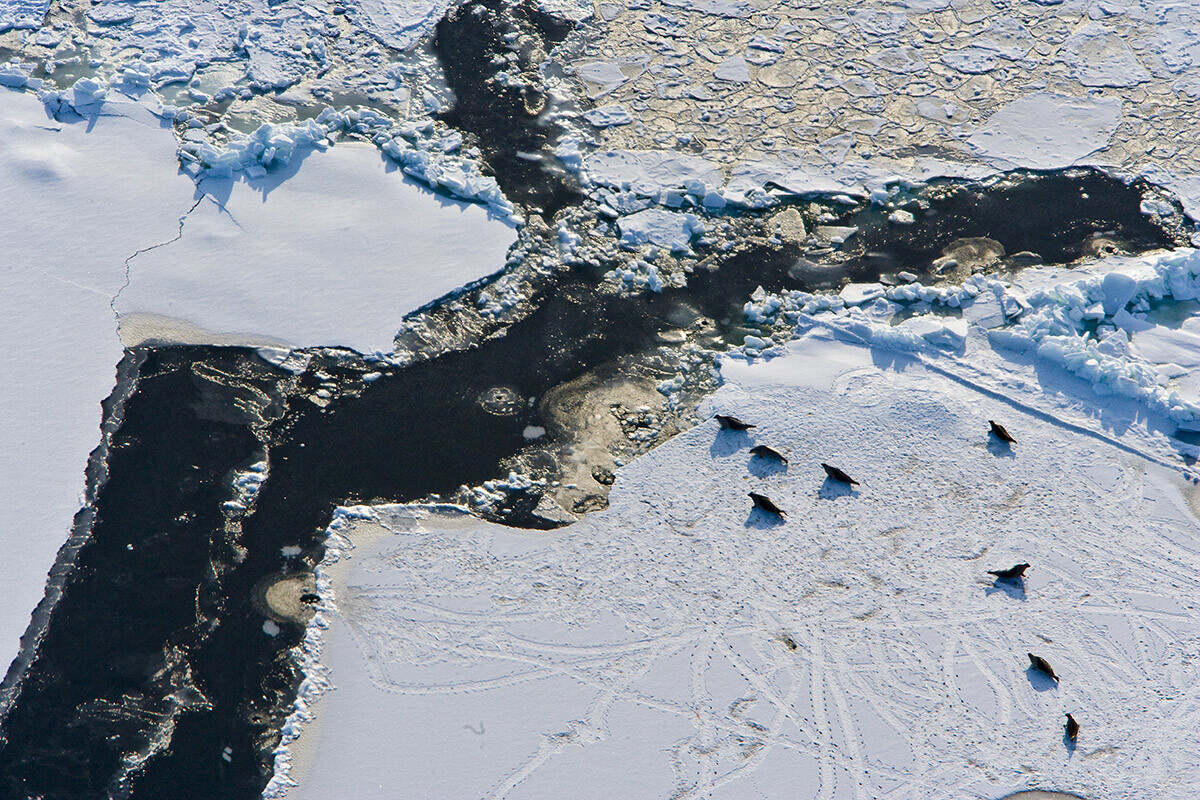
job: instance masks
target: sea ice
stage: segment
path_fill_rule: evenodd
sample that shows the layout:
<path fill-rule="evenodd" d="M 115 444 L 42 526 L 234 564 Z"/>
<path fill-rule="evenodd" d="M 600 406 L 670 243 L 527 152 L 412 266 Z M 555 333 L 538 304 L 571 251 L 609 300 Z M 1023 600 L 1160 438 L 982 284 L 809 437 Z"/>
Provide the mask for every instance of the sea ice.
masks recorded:
<path fill-rule="evenodd" d="M 669 189 L 685 189 L 703 194 L 705 186 L 719 187 L 725 183 L 720 168 L 703 158 L 667 151 L 631 151 L 621 150 L 598 152 L 589 155 L 584 162 L 585 175 L 595 184 L 633 191 L 640 194 L 655 196 Z"/>
<path fill-rule="evenodd" d="M 714 71 L 714 77 L 722 81 L 741 83 L 749 82 L 750 76 L 748 65 L 745 59 L 741 56 L 730 56 L 721 63 Z"/>
<path fill-rule="evenodd" d="M 8 0 L 0 6 L 0 33 L 13 28 L 22 29 L 28 29 L 37 28 L 45 17 L 50 0 Z"/>
<path fill-rule="evenodd" d="M 351 0 L 345 5 L 364 16 L 368 29 L 387 46 L 396 50 L 406 50 L 415 44 L 424 36 L 429 33 L 452 4 L 451 0 Z"/>
<path fill-rule="evenodd" d="M 590 124 L 599 128 L 630 124 L 633 122 L 633 118 L 622 105 L 611 105 L 595 108 L 583 114 L 583 118 Z"/>
<path fill-rule="evenodd" d="M 1005 168 L 1022 167 L 1037 169 L 1053 169 L 1071 165 L 1106 145 L 1122 119 L 1122 102 L 1116 98 L 1101 97 L 1083 98 L 1041 92 L 1016 99 L 998 111 L 967 140 L 982 156 Z"/>
<path fill-rule="evenodd" d="M 89 123 L 67 124 L 50 119 L 43 104 L 32 94 L 0 88 L 0 195 L 6 199 L 0 225 L 6 265 L 0 271 L 0 297 L 4 297 L 2 368 L 8 382 L 0 424 L 0 503 L 4 516 L 0 537 L 5 566 L 0 571 L 0 594 L 5 600 L 0 619 L 0 670 L 6 669 L 18 653 L 18 642 L 45 591 L 47 575 L 82 503 L 88 454 L 100 444 L 101 402 L 112 393 L 122 349 L 110 303 L 126 283 L 125 261 L 141 248 L 172 239 L 192 202 L 193 182 L 178 172 L 173 132 L 144 108 L 131 102 L 114 103 Z"/>
<path fill-rule="evenodd" d="M 1200 633 L 1200 549 L 1195 540 L 1194 486 L 1152 454 L 1155 434 L 1126 403 L 1109 404 L 1102 422 L 1074 402 L 1072 386 L 1051 380 L 1039 390 L 1035 370 L 984 348 L 970 357 L 915 355 L 846 341 L 819 325 L 771 361 L 724 360 L 724 384 L 708 405 L 759 423 L 744 441 L 703 423 L 622 469 L 606 510 L 553 534 L 518 531 L 421 508 L 357 509 L 330 529 L 335 555 L 353 543 L 354 558 L 320 566 L 334 612 L 320 636 L 331 689 L 304 712 L 317 718 L 277 763 L 293 759 L 291 798 L 323 797 L 334 790 L 365 798 L 388 796 L 398 772 L 413 795 L 459 793 L 491 798 L 641 796 L 879 797 L 993 797 L 1044 786 L 1121 800 L 1141 797 L 1150 783 L 1161 798 L 1190 798 L 1199 776 L 1200 720 L 1194 719 L 1200 683 L 1190 644 Z M 783 473 L 760 477 L 751 470 L 747 448 L 755 441 L 786 449 L 791 463 Z M 995 584 L 985 570 L 1022 561 L 1034 564 L 1022 586 Z M 791 513 L 785 522 L 752 512 L 747 489 L 764 492 Z M 842 465 L 863 483 L 848 490 L 825 482 L 820 461 Z M 1041 683 L 1028 669 L 1027 650 L 1050 659 L 1063 681 Z M 987 418 L 1002 419 L 1019 444 L 1001 449 L 988 439 Z M 1063 743 L 1062 718 L 1070 710 L 1084 725 L 1075 753 Z"/>
<path fill-rule="evenodd" d="M 202 179 L 200 204 L 188 216 L 179 240 L 142 254 L 131 262 L 130 283 L 115 304 L 122 320 L 148 315 L 179 320 L 217 334 L 246 334 L 253 342 L 274 341 L 297 346 L 340 345 L 366 352 L 389 350 L 403 316 L 467 283 L 504 268 L 506 251 L 516 238 L 512 223 L 489 216 L 487 208 L 438 196 L 404 176 L 370 145 L 343 143 L 324 152 L 315 152 L 259 179 Z"/>
<path fill-rule="evenodd" d="M 405 314 L 468 282 L 502 269 L 515 235 L 512 222 L 480 206 L 447 199 L 414 184 L 370 146 L 345 143 L 322 154 L 301 146 L 290 164 L 251 180 L 205 178 L 200 189 L 179 167 L 174 135 L 151 96 L 140 103 L 112 89 L 94 102 L 90 120 L 57 122 L 34 94 L 0 88 L 0 195 L 14 199 L 0 223 L 11 267 L 0 274 L 6 300 L 4 370 L 22 385 L 5 407 L 0 497 L 6 516 L 6 568 L 0 574 L 7 610 L 0 618 L 0 663 L 7 666 L 18 653 L 18 641 L 44 593 L 47 575 L 81 505 L 88 454 L 99 445 L 100 402 L 112 392 L 122 345 L 117 323 L 129 344 L 148 340 L 333 345 L 388 351 Z"/>
<path fill-rule="evenodd" d="M 703 232 L 704 226 L 695 215 L 658 209 L 649 209 L 622 217 L 618 221 L 621 241 L 625 246 L 635 247 L 645 244 L 652 244 L 666 247 L 674 252 L 688 250 L 692 237 Z"/>
<path fill-rule="evenodd" d="M 1130 87 L 1149 80 L 1151 75 L 1139 61 L 1122 38 L 1099 23 L 1090 22 L 1072 34 L 1063 45 L 1081 84 L 1087 86 Z"/>

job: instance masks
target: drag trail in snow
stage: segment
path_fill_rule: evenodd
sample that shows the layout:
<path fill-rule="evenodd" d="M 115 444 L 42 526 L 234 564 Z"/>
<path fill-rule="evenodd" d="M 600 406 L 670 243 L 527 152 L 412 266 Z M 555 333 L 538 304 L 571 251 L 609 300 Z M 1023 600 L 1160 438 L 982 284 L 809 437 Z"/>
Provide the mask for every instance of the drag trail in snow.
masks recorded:
<path fill-rule="evenodd" d="M 1189 797 L 1200 778 L 1194 758 L 1200 744 L 1194 652 L 1200 633 L 1196 488 L 1180 473 L 1113 444 L 1154 452 L 1151 433 L 1134 420 L 1112 441 L 1079 433 L 1097 427 L 1051 387 L 1014 405 L 948 373 L 999 368 L 987 353 L 929 358 L 836 340 L 817 329 L 767 362 L 727 359 L 709 412 L 733 413 L 759 426 L 745 434 L 702 423 L 622 470 L 606 510 L 555 534 L 520 532 L 429 509 L 393 506 L 342 513 L 322 576 L 334 599 L 321 658 L 335 687 L 316 707 L 317 720 L 298 744 L 292 797 L 321 797 L 334 786 L 360 797 L 385 796 L 399 773 L 413 795 L 639 797 L 985 798 L 1025 789 L 1066 790 L 1093 797 Z M 788 468 L 765 474 L 752 469 L 750 446 L 768 443 L 788 456 Z M 750 511 L 749 490 L 765 492 L 790 513 L 782 525 Z M 822 460 L 841 466 L 863 483 L 847 493 L 825 487 Z M 998 584 L 986 571 L 1031 562 L 1024 584 Z M 1030 672 L 1027 651 L 1046 657 L 1061 677 L 1059 685 Z M 1019 441 L 1005 448 L 988 436 L 988 418 L 1001 420 Z M 1065 746 L 1062 724 L 1068 711 L 1083 725 L 1076 750 Z M 1005 364 L 1015 378 L 1033 376 L 1031 367 Z"/>

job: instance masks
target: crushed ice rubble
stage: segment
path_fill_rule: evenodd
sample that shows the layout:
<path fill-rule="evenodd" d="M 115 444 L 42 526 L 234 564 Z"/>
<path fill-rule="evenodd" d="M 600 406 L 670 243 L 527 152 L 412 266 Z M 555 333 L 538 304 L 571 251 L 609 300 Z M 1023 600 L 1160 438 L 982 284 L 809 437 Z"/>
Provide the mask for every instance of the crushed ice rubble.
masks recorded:
<path fill-rule="evenodd" d="M 1156 340 L 1188 348 L 1195 333 L 1148 322 L 1146 316 L 1152 301 L 1200 299 L 1200 250 L 1185 249 L 1136 258 L 1116 256 L 1075 272 L 1058 269 L 1028 270 L 1014 284 L 978 274 L 955 286 L 850 284 L 838 295 L 812 294 L 797 290 L 777 295 L 758 289 L 743 309 L 747 324 L 776 329 L 773 334 L 746 335 L 741 352 L 750 357 L 770 356 L 772 347 L 819 324 L 861 340 L 899 350 L 962 350 L 972 324 L 984 330 L 993 347 L 1032 352 L 1091 383 L 1096 394 L 1129 397 L 1168 417 L 1185 431 L 1200 431 L 1200 398 L 1184 398 L 1171 381 L 1188 375 L 1192 370 L 1175 363 L 1151 363 L 1137 349 L 1138 334 L 1153 330 Z M 905 310 L 922 312 L 896 322 L 896 315 Z"/>

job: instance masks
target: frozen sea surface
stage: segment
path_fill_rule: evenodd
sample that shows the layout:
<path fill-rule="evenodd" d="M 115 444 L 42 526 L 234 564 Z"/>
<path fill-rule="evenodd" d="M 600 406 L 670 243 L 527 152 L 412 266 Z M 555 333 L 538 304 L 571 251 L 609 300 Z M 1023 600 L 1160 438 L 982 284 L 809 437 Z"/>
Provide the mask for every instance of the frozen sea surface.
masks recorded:
<path fill-rule="evenodd" d="M 178 319 L 217 334 L 250 334 L 249 340 L 273 339 L 294 346 L 345 346 L 362 352 L 389 351 L 403 315 L 464 285 L 503 268 L 508 247 L 516 240 L 513 223 L 492 216 L 485 207 L 440 196 L 406 177 L 371 145 L 346 143 L 295 161 L 282 170 L 254 180 L 206 179 L 200 182 L 201 201 L 187 217 L 179 240 L 140 255 L 131 262 L 130 283 L 116 303 L 124 331 L 126 317 L 147 314 Z M 153 330 L 133 338 L 155 335 Z"/>
<path fill-rule="evenodd" d="M 1196 667 L 1189 655 L 1199 638 L 1197 490 L 1179 471 L 1159 463 L 1159 439 L 1128 401 L 1109 401 L 1104 419 L 1089 418 L 1087 385 L 1057 371 L 992 352 L 981 338 L 963 357 L 913 354 L 841 341 L 816 328 L 769 361 L 728 359 L 711 407 L 759 423 L 749 436 L 701 424 L 623 469 L 608 509 L 556 534 L 525 533 L 417 508 L 358 509 L 335 524 L 333 556 L 321 569 L 334 597 L 321 657 L 334 688 L 315 705 L 316 720 L 298 740 L 291 797 L 388 796 L 399 773 L 414 796 L 545 797 L 845 797 L 989 798 L 1024 789 L 1054 789 L 1107 798 L 1189 797 L 1200 780 Z M 771 444 L 790 458 L 787 470 L 764 470 L 747 452 L 754 443 Z M 1022 585 L 997 584 L 985 572 L 1025 560 L 1033 565 Z M 750 510 L 747 490 L 768 494 L 790 515 L 782 522 Z M 1062 678 L 1058 686 L 1027 669 L 1030 650 L 1048 659 Z M 824 479 L 822 460 L 840 466 L 863 483 L 852 490 Z M 1001 420 L 1019 441 L 1007 448 L 987 436 L 987 418 Z M 1076 748 L 1064 741 L 1062 722 L 1069 711 L 1083 726 Z"/>

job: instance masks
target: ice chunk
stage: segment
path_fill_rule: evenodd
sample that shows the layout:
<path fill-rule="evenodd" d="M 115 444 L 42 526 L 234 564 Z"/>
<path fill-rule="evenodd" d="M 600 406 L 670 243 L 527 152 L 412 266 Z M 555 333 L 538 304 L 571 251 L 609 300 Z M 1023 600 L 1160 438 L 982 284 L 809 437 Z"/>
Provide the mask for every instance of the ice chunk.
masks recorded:
<path fill-rule="evenodd" d="M 649 32 L 663 36 L 672 37 L 682 36 L 686 30 L 684 23 L 677 17 L 658 13 L 647 13 L 643 20 L 644 27 Z"/>
<path fill-rule="evenodd" d="M 31 29 L 39 27 L 45 17 L 50 4 L 50 0 L 7 0 L 0 4 L 0 33 L 13 28 L 20 29 Z"/>
<path fill-rule="evenodd" d="M 952 347 L 958 345 L 966 338 L 968 325 L 964 319 L 927 314 L 910 317 L 895 327 L 910 332 L 933 344 Z"/>
<path fill-rule="evenodd" d="M 747 61 L 741 56 L 735 55 L 728 58 L 714 71 L 714 76 L 720 81 L 745 83 L 751 81 Z"/>
<path fill-rule="evenodd" d="M 668 248 L 674 251 L 687 251 L 692 235 L 703 231 L 703 226 L 695 215 L 652 208 L 618 219 L 622 245 L 635 247 L 645 244 L 653 244 Z"/>
<path fill-rule="evenodd" d="M 448 0 L 353 0 L 349 5 L 366 18 L 363 27 L 389 47 L 399 51 L 410 47 L 433 28 L 453 3 Z"/>
<path fill-rule="evenodd" d="M 1020 166 L 1038 169 L 1060 168 L 1075 163 L 1089 154 L 1107 145 L 1122 119 L 1122 103 L 1120 99 L 1098 96 L 1079 98 L 1047 92 L 1041 92 L 1018 98 L 997 111 L 968 139 L 968 143 L 983 157 L 1002 166 Z"/>
<path fill-rule="evenodd" d="M 618 63 L 609 61 L 596 61 L 594 62 L 584 62 L 576 65 L 575 70 L 578 78 L 588 84 L 592 84 L 597 88 L 588 90 L 589 97 L 594 98 L 619 86 L 627 80 Z"/>
<path fill-rule="evenodd" d="M 992 71 L 998 64 L 998 55 L 991 50 L 976 46 L 969 46 L 960 50 L 945 54 L 941 57 L 941 61 L 952 69 L 967 74 L 982 74 Z"/>
<path fill-rule="evenodd" d="M 583 118 L 591 125 L 602 128 L 629 124 L 633 122 L 633 118 L 622 105 L 610 105 L 593 109 L 583 114 Z"/>
<path fill-rule="evenodd" d="M 854 226 L 817 226 L 815 230 L 816 236 L 820 239 L 830 243 L 839 245 L 845 242 L 858 232 L 858 227 Z"/>
<path fill-rule="evenodd" d="M 1150 80 L 1150 74 L 1138 60 L 1122 37 L 1098 23 L 1092 22 L 1079 29 L 1067 39 L 1064 48 L 1075 76 L 1084 86 L 1129 87 Z"/>
<path fill-rule="evenodd" d="M 87 12 L 87 17 L 100 25 L 114 25 L 132 22 L 135 17 L 133 6 L 109 2 L 95 6 Z"/>
<path fill-rule="evenodd" d="M 693 187 L 720 186 L 724 182 L 722 173 L 716 165 L 702 158 L 670 151 L 611 150 L 593 153 L 584 159 L 584 170 L 587 178 L 596 184 L 631 190 L 640 194 L 654 196 L 667 189 L 687 189 L 691 191 Z"/>
<path fill-rule="evenodd" d="M 1130 333 L 1135 333 L 1153 328 L 1155 324 L 1134 317 L 1126 310 L 1122 308 L 1113 317 L 1112 321 L 1118 327 Z"/>
<path fill-rule="evenodd" d="M 963 310 L 964 318 L 970 323 L 985 328 L 994 328 L 1004 324 L 1005 316 L 999 300 L 993 295 L 981 296 Z"/>
<path fill-rule="evenodd" d="M 1136 291 L 1137 285 L 1135 280 L 1130 276 L 1117 272 L 1110 272 L 1104 276 L 1102 282 L 1103 296 L 1103 306 L 1105 314 L 1112 316 L 1125 307 Z"/>
<path fill-rule="evenodd" d="M 19 88 L 26 86 L 29 82 L 34 65 L 15 62 L 0 64 L 0 87 Z"/>
<path fill-rule="evenodd" d="M 885 291 L 881 284 L 861 283 L 851 283 L 842 289 L 840 296 L 847 306 L 857 306 L 883 296 Z"/>

